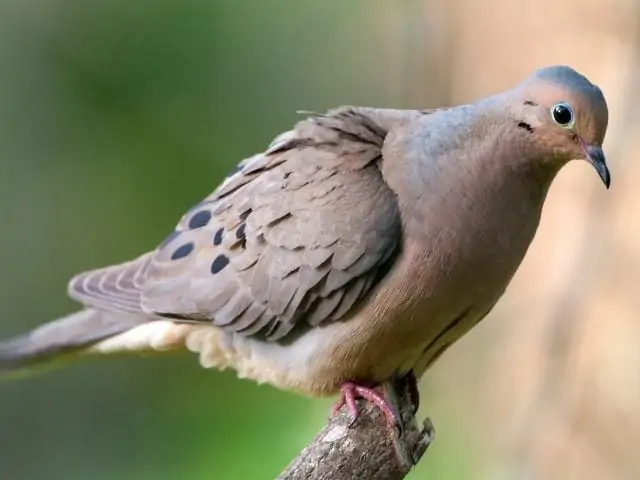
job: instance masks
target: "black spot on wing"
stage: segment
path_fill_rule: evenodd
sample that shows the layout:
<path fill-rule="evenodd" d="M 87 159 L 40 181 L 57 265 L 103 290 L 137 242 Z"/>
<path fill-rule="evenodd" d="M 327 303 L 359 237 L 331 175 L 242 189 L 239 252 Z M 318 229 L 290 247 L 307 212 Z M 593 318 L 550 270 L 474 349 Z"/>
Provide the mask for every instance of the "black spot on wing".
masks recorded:
<path fill-rule="evenodd" d="M 193 242 L 189 242 L 189 243 L 184 244 L 178 248 L 173 252 L 171 256 L 171 260 L 176 260 L 181 259 L 187 256 L 192 252 L 194 248 L 194 244 Z"/>
<path fill-rule="evenodd" d="M 213 246 L 218 246 L 222 243 L 223 239 L 224 228 L 219 228 L 214 235 L 213 242 Z"/>
<path fill-rule="evenodd" d="M 237 229 L 235 233 L 236 237 L 238 240 L 242 240 L 245 239 L 246 235 L 246 223 L 242 223 Z"/>
<path fill-rule="evenodd" d="M 213 274 L 217 274 L 229 264 L 229 259 L 225 254 L 221 254 L 216 257 L 212 263 L 211 268 L 211 273 Z"/>
<path fill-rule="evenodd" d="M 252 211 L 253 210 L 249 209 L 240 214 L 239 218 L 241 222 L 244 222 L 248 217 L 251 213 Z"/>
<path fill-rule="evenodd" d="M 188 224 L 188 229 L 195 229 L 204 227 L 208 224 L 211 219 L 211 212 L 208 210 L 201 210 L 191 217 Z"/>

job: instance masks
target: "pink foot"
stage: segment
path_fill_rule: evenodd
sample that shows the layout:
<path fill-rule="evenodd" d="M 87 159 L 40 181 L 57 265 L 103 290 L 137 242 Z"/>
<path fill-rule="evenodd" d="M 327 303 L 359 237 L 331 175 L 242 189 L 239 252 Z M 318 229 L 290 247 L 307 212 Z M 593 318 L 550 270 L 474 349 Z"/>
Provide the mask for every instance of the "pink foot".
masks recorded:
<path fill-rule="evenodd" d="M 351 426 L 359 417 L 359 412 L 356 399 L 360 398 L 373 404 L 382 411 L 390 427 L 394 427 L 400 424 L 400 423 L 394 410 L 389 404 L 383 396 L 371 388 L 362 386 L 351 382 L 347 382 L 341 385 L 341 395 L 337 402 L 332 406 L 332 415 L 334 415 L 346 404 L 349 411 L 352 417 Z"/>

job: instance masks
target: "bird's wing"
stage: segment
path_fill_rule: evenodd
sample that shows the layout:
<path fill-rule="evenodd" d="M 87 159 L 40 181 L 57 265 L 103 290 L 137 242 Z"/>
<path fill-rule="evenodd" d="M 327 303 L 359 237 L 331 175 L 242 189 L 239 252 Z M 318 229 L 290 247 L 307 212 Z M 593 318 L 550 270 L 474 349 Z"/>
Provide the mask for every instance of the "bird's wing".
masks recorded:
<path fill-rule="evenodd" d="M 300 121 L 294 129 L 279 136 L 264 153 L 249 158 L 209 196 L 183 216 L 174 232 L 155 250 L 127 263 L 83 273 L 72 279 L 69 286 L 70 295 L 81 303 L 101 309 L 143 313 L 152 317 L 167 317 L 188 321 L 210 321 L 221 328 L 270 340 L 280 340 L 297 325 L 313 326 L 342 318 L 369 292 L 396 257 L 401 246 L 402 226 L 394 194 L 386 184 L 379 169 L 382 145 L 390 125 L 423 112 L 399 113 L 395 111 L 374 110 L 345 107 Z"/>

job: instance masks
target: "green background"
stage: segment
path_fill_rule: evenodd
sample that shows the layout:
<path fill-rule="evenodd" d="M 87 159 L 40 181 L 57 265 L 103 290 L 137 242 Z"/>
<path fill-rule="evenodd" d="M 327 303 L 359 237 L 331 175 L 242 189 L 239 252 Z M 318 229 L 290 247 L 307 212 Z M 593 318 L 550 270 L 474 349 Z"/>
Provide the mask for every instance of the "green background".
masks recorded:
<path fill-rule="evenodd" d="M 190 206 L 209 193 L 237 161 L 263 149 L 273 137 L 297 121 L 296 109 L 323 110 L 343 104 L 422 108 L 447 102 L 441 76 L 420 74 L 422 62 L 431 55 L 412 1 L 396 9 L 394 2 L 340 1 L 57 0 L 1 0 L 0 5 L 0 306 L 0 335 L 9 336 L 78 308 L 65 294 L 67 280 L 78 271 L 127 260 L 155 246 Z M 309 399 L 237 379 L 233 374 L 201 370 L 195 357 L 179 356 L 152 359 L 124 358 L 91 361 L 23 380 L 0 384 L 0 479 L 267 479 L 275 477 L 325 423 L 331 401 Z M 423 410 L 433 417 L 439 437 L 412 478 L 469 478 L 474 449 L 448 405 L 451 399 L 431 390 L 428 377 L 423 383 Z"/>

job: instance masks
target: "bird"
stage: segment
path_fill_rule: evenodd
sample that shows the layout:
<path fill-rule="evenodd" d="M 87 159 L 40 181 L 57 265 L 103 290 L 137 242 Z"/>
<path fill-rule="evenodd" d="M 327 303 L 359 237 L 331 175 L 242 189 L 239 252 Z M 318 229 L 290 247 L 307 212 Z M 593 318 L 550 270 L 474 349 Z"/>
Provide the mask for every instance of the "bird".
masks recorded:
<path fill-rule="evenodd" d="M 0 373 L 5 377 L 59 361 L 102 355 L 179 351 L 194 352 L 203 368 L 234 369 L 240 377 L 316 398 L 337 395 L 336 409 L 346 404 L 354 420 L 358 415 L 357 399 L 377 405 L 391 421 L 397 420 L 386 399 L 375 387 L 395 377 L 407 375 L 420 379 L 446 350 L 481 321 L 501 298 L 535 237 L 549 188 L 560 169 L 571 160 L 585 160 L 593 167 L 608 190 L 611 178 L 602 146 L 608 123 L 608 107 L 601 89 L 571 67 L 558 65 L 539 68 L 509 89 L 466 104 L 422 110 L 343 106 L 321 113 L 312 112 L 278 137 L 262 152 L 242 160 L 216 189 L 184 214 L 173 231 L 157 247 L 130 261 L 78 274 L 69 281 L 68 295 L 82 305 L 81 310 L 0 343 Z"/>

